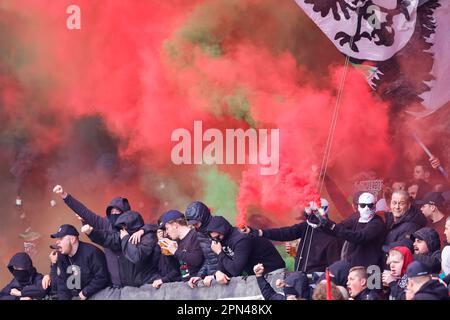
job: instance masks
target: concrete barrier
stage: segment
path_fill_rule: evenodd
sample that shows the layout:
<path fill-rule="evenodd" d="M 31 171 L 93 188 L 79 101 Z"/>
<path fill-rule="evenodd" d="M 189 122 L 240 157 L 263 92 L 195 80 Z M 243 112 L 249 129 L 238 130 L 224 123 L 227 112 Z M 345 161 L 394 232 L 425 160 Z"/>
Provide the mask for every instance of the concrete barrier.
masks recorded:
<path fill-rule="evenodd" d="M 199 287 L 192 289 L 184 282 L 179 282 L 163 284 L 159 289 L 155 289 L 149 284 L 137 288 L 133 287 L 125 287 L 121 289 L 108 288 L 103 290 L 91 297 L 92 300 L 209 300 L 226 299 L 259 300 L 263 299 L 259 288 L 255 276 L 250 276 L 246 277 L 233 277 L 227 285 L 220 285 L 213 281 L 211 287 Z M 284 279 L 285 269 L 279 269 L 265 276 L 274 289 L 281 293 L 282 291 L 275 288 L 275 283 L 277 279 Z"/>

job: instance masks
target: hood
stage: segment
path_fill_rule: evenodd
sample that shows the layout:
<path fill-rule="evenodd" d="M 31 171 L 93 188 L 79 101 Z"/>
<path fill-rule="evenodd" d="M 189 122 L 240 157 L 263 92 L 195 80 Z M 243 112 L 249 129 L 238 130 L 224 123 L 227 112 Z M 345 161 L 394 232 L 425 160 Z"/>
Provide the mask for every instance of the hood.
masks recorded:
<path fill-rule="evenodd" d="M 401 276 L 403 276 L 406 272 L 407 267 L 413 262 L 413 257 L 411 251 L 408 247 L 402 246 L 398 246 L 393 248 L 390 250 L 395 250 L 400 252 L 402 254 L 403 258 L 403 263 L 401 271 Z"/>
<path fill-rule="evenodd" d="M 392 212 L 389 212 L 386 216 L 386 221 L 388 226 L 396 225 L 408 222 L 416 224 L 419 228 L 423 227 L 427 224 L 427 220 L 425 216 L 422 214 L 421 210 L 413 205 L 411 205 L 410 209 L 398 220 L 394 223 L 394 218 Z"/>
<path fill-rule="evenodd" d="M 221 216 L 213 216 L 215 217 L 211 217 L 211 219 L 208 225 L 206 230 L 208 233 L 213 232 L 217 232 L 224 235 L 226 237 L 230 234 L 232 233 L 233 229 L 232 225 L 223 217 Z"/>
<path fill-rule="evenodd" d="M 298 297 L 300 296 L 304 296 L 305 290 L 308 289 L 308 282 L 306 281 L 301 281 L 302 276 L 302 272 L 293 272 L 289 274 L 285 277 L 284 283 L 285 281 L 285 286 L 283 290 L 286 296 L 290 294 Z M 306 288 L 305 286 L 306 283 Z"/>
<path fill-rule="evenodd" d="M 121 229 L 125 226 L 129 234 L 131 234 L 135 232 L 144 226 L 144 221 L 142 217 L 138 212 L 132 211 L 127 211 L 119 216 L 116 221 L 114 225 L 116 229 Z"/>
<path fill-rule="evenodd" d="M 33 266 L 32 261 L 30 257 L 27 253 L 23 252 L 19 252 L 14 255 L 11 259 L 7 267 L 8 267 L 9 271 L 13 274 L 13 267 L 17 267 L 20 268 L 29 272 L 30 276 L 32 276 L 36 273 L 36 269 Z"/>
<path fill-rule="evenodd" d="M 329 270 L 331 275 L 331 279 L 333 283 L 337 286 L 341 286 L 346 287 L 346 285 L 350 268 L 350 263 L 346 261 L 337 261 L 329 266 Z"/>
<path fill-rule="evenodd" d="M 440 239 L 439 234 L 432 228 L 426 227 L 418 230 L 411 235 L 412 240 L 415 240 L 415 238 L 423 239 L 426 242 L 429 252 L 432 253 L 437 251 L 440 250 Z"/>
<path fill-rule="evenodd" d="M 208 224 L 209 224 L 212 217 L 209 208 L 203 203 L 199 201 L 195 201 L 188 205 L 187 210 L 186 208 L 185 216 L 187 220 L 195 220 L 201 222 L 201 224 L 200 231 L 205 232 L 206 232 Z"/>
<path fill-rule="evenodd" d="M 131 210 L 131 207 L 130 206 L 127 198 L 118 197 L 113 199 L 112 199 L 110 203 L 108 205 L 106 209 L 106 215 L 110 217 L 111 211 L 114 208 L 119 209 L 122 213 L 127 211 Z"/>
<path fill-rule="evenodd" d="M 448 300 L 449 298 L 449 293 L 447 288 L 444 284 L 437 280 L 430 280 L 422 285 L 422 286 L 419 290 L 414 296 L 414 300 L 431 300 L 434 298 L 438 300 Z"/>

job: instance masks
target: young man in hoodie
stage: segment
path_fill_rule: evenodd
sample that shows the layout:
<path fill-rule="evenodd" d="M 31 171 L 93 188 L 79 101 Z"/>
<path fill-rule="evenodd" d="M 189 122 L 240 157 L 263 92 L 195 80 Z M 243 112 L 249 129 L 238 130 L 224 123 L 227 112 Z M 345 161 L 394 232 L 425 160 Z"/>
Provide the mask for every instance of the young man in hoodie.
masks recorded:
<path fill-rule="evenodd" d="M 348 261 L 351 266 L 362 266 L 367 267 L 371 265 L 381 265 L 383 255 L 381 250 L 384 238 L 385 230 L 385 226 L 383 221 L 380 217 L 376 215 L 375 209 L 376 199 L 371 193 L 366 192 L 361 194 L 358 200 L 358 209 L 359 215 L 353 215 L 339 224 L 337 224 L 329 219 L 325 215 L 321 215 L 321 228 L 327 233 L 345 241 L 342 251 L 342 259 Z"/>
<path fill-rule="evenodd" d="M 163 239 L 161 240 L 164 244 L 161 249 L 166 249 L 180 262 L 180 270 L 182 281 L 189 281 L 190 277 L 197 274 L 204 262 L 204 255 L 198 239 L 198 232 L 194 229 L 188 226 L 184 215 L 180 212 L 176 210 L 170 210 L 161 216 L 160 220 L 161 222 L 159 228 L 165 230 L 170 239 Z"/>
<path fill-rule="evenodd" d="M 79 241 L 79 234 L 75 227 L 67 224 L 61 226 L 56 233 L 51 235 L 51 238 L 57 239 L 56 245 L 60 248 L 57 259 L 56 268 L 57 269 L 56 278 L 51 280 L 57 282 L 57 294 L 59 300 L 69 300 L 74 298 L 84 300 L 108 286 L 110 282 L 107 270 L 105 257 L 102 251 L 94 245 Z"/>
<path fill-rule="evenodd" d="M 404 246 L 398 246 L 390 249 L 388 255 L 387 264 L 389 267 L 389 271 L 382 274 L 382 281 L 384 286 L 389 288 L 389 300 L 406 300 L 405 292 L 407 285 L 408 279 L 406 275 L 406 271 L 408 266 L 413 262 L 412 254 L 409 248 Z"/>
<path fill-rule="evenodd" d="M 406 300 L 449 300 L 449 293 L 446 287 L 443 283 L 438 280 L 432 278 L 428 267 L 424 264 L 418 261 L 415 261 L 409 265 L 407 269 L 406 274 L 408 278 L 408 283 L 406 293 Z"/>
<path fill-rule="evenodd" d="M 420 229 L 411 235 L 411 239 L 414 243 L 414 253 L 413 257 L 415 261 L 419 261 L 425 264 L 434 275 L 440 273 L 441 267 L 441 262 L 440 239 L 439 234 L 435 230 L 431 228 L 426 227 L 421 229 Z"/>
<path fill-rule="evenodd" d="M 219 266 L 216 275 L 216 280 L 222 284 L 226 284 L 230 277 L 235 277 L 241 275 L 242 273 L 253 274 L 253 266 L 259 263 L 263 264 L 267 273 L 286 267 L 284 261 L 272 243 L 267 239 L 259 237 L 253 237 L 240 231 L 234 227 L 223 217 L 219 216 L 213 216 L 207 228 L 207 231 L 213 240 L 211 247 L 214 252 L 218 255 Z"/>
<path fill-rule="evenodd" d="M 218 267 L 218 262 L 217 255 L 212 251 L 211 246 L 212 241 L 206 230 L 212 217 L 209 208 L 203 203 L 199 201 L 194 201 L 188 205 L 185 214 L 188 224 L 194 226 L 197 232 L 198 240 L 202 249 L 205 259 L 203 265 L 195 276 L 191 277 L 188 283 L 192 289 L 202 278 L 205 286 L 209 287 L 211 284 Z"/>
<path fill-rule="evenodd" d="M 393 192 L 390 203 L 391 212 L 385 213 L 384 217 L 386 224 L 386 235 L 384 244 L 388 246 L 395 242 L 401 241 L 419 229 L 425 226 L 427 222 L 425 217 L 418 208 L 412 205 L 412 201 L 408 193 L 403 190 L 398 190 Z"/>
<path fill-rule="evenodd" d="M 84 224 L 90 225 L 93 229 L 98 230 L 113 231 L 115 223 L 119 215 L 131 209 L 128 199 L 120 197 L 115 198 L 111 200 L 106 209 L 106 217 L 103 217 L 91 211 L 79 201 L 69 194 L 59 185 L 56 185 L 53 190 L 56 194 L 60 195 L 66 204 L 78 217 Z M 113 287 L 120 288 L 124 285 L 121 281 L 119 266 L 119 261 L 120 251 L 117 252 L 109 248 L 105 248 L 105 253 L 108 269 L 113 286 Z M 130 241 L 135 244 L 138 243 L 143 233 L 147 233 L 152 231 L 152 227 L 146 225 L 143 231 L 140 230 L 130 237 Z"/>
<path fill-rule="evenodd" d="M 117 257 L 119 262 L 120 279 L 123 286 L 141 287 L 141 285 L 153 282 L 156 278 L 158 273 L 158 263 L 159 255 L 157 251 L 156 225 L 153 226 L 153 232 L 149 232 L 142 236 L 139 243 L 135 244 L 129 241 L 130 235 L 141 229 L 144 225 L 143 217 L 137 212 L 131 210 L 119 215 L 115 223 L 114 230 L 97 230 L 87 225 L 83 226 L 82 231 L 86 233 L 93 242 L 111 250 L 117 253 Z"/>
<path fill-rule="evenodd" d="M 30 256 L 24 252 L 19 252 L 12 257 L 7 267 L 13 276 L 14 277 L 10 283 L 1 290 L 0 295 L 0 300 L 24 300 L 41 299 L 45 297 L 46 291 L 42 286 L 43 275 L 37 272 L 32 263 Z"/>

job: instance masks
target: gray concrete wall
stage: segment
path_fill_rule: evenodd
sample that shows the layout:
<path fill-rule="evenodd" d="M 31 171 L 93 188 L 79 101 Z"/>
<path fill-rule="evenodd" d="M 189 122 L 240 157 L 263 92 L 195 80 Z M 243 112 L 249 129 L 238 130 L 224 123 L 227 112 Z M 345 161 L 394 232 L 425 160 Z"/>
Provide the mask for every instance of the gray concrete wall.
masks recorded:
<path fill-rule="evenodd" d="M 228 285 L 220 285 L 213 281 L 211 287 L 199 287 L 192 289 L 186 283 L 180 282 L 163 284 L 160 289 L 155 289 L 150 285 L 145 285 L 139 288 L 127 287 L 120 289 L 116 289 L 108 288 L 91 297 L 92 300 L 206 300 L 229 299 L 250 299 L 252 300 L 263 299 L 254 275 L 246 278 L 242 277 L 236 277 L 231 279 Z M 267 275 L 267 279 L 277 291 L 282 292 L 275 288 L 276 279 L 284 279 L 284 271 L 279 270 Z"/>

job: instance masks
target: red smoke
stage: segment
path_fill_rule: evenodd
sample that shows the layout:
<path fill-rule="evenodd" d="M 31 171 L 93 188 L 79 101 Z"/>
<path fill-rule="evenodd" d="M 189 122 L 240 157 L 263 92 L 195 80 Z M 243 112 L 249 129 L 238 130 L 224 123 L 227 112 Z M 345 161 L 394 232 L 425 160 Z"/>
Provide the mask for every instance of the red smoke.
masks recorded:
<path fill-rule="evenodd" d="M 0 46 L 5 55 L 0 58 L 0 93 L 2 129 L 2 182 L 0 186 L 6 198 L 16 199 L 15 185 L 41 209 L 38 222 L 47 232 L 71 215 L 48 210 L 51 188 L 58 182 L 99 213 L 103 213 L 107 202 L 116 195 L 128 196 L 133 207 L 142 212 L 147 221 L 154 220 L 165 210 L 172 208 L 183 210 L 189 202 L 204 197 L 208 190 L 199 177 L 200 168 L 193 166 L 174 166 L 170 158 L 172 147 L 171 132 L 178 128 L 192 129 L 194 120 L 202 120 L 204 128 L 280 129 L 280 166 L 278 175 L 262 177 L 258 166 L 218 165 L 240 188 L 236 203 L 238 212 L 237 225 L 247 224 L 247 217 L 254 213 L 264 214 L 277 224 L 288 224 L 311 201 L 319 201 L 317 174 L 312 167 L 320 167 L 345 60 L 327 39 L 301 11 L 293 1 L 253 0 L 224 0 L 106 1 L 100 0 L 48 1 L 20 0 L 0 7 L 0 28 L 8 27 Z M 347 190 L 353 173 L 373 169 L 380 177 L 386 174 L 394 158 L 390 145 L 388 105 L 375 98 L 361 75 L 349 66 L 327 172 Z M 81 7 L 81 30 L 67 30 L 65 9 L 73 3 Z M 217 204 L 206 204 L 218 210 Z"/>

